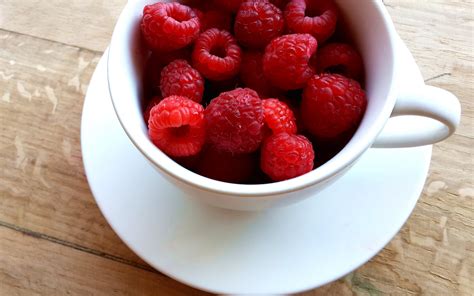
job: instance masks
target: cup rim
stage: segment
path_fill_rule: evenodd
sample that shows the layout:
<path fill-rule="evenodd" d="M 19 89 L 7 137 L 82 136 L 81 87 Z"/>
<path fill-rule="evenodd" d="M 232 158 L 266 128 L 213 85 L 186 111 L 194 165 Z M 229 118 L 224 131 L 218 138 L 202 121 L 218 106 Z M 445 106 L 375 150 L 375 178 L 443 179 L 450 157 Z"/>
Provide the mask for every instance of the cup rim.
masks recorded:
<path fill-rule="evenodd" d="M 128 1 L 118 20 L 108 49 L 107 66 L 107 74 L 108 88 L 114 110 L 121 125 L 130 140 L 146 159 L 168 176 L 178 180 L 190 186 L 222 195 L 243 197 L 270 196 L 292 193 L 326 181 L 332 178 L 357 159 L 371 146 L 377 136 L 382 130 L 394 107 L 396 99 L 396 72 L 397 65 L 395 61 L 395 42 L 397 34 L 388 12 L 380 0 L 372 2 L 381 16 L 390 41 L 389 52 L 392 62 L 392 67 L 390 73 L 392 82 L 387 93 L 387 98 L 382 110 L 372 126 L 363 133 L 358 141 L 351 147 L 351 153 L 338 154 L 320 167 L 298 177 L 283 181 L 264 184 L 238 184 L 219 181 L 202 176 L 187 169 L 177 163 L 152 144 L 148 137 L 143 137 L 143 133 L 135 131 L 122 116 L 123 112 L 127 112 L 115 101 L 120 95 L 117 91 L 113 77 L 115 76 L 114 64 L 111 58 L 115 53 L 115 45 L 121 32 L 121 25 L 130 15 L 130 11 L 137 3 L 133 1 Z"/>

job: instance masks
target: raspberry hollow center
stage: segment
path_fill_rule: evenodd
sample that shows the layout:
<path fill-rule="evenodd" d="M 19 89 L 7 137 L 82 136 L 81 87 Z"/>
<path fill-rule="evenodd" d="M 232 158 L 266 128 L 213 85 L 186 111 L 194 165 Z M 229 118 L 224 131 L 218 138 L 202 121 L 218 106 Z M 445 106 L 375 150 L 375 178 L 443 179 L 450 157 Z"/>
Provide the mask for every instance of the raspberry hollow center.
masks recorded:
<path fill-rule="evenodd" d="M 178 138 L 186 136 L 190 131 L 190 126 L 188 125 L 183 125 L 183 126 L 171 128 L 169 130 L 172 135 Z"/>
<path fill-rule="evenodd" d="M 188 11 L 181 9 L 176 9 L 176 6 L 167 6 L 167 15 L 174 20 L 179 23 L 188 21 L 192 18 Z"/>
<path fill-rule="evenodd" d="M 209 53 L 212 55 L 216 56 L 220 58 L 225 58 L 227 55 L 226 49 L 224 45 L 220 44 L 216 44 L 210 49 Z"/>
<path fill-rule="evenodd" d="M 315 5 L 307 4 L 305 11 L 305 16 L 310 18 L 319 17 L 324 13 L 324 8 L 323 10 L 321 6 Z"/>

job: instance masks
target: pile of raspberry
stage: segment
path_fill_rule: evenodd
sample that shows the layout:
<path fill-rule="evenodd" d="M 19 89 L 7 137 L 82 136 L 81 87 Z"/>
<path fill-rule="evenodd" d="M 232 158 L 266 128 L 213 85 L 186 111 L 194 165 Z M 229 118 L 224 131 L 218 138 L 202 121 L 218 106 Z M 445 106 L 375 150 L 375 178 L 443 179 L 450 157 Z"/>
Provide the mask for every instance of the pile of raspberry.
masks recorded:
<path fill-rule="evenodd" d="M 190 0 L 185 2 L 160 2 L 144 7 L 141 28 L 143 38 L 150 51 L 146 69 L 144 118 L 147 124 L 151 141 L 166 154 L 185 167 L 207 177 L 227 182 L 246 184 L 257 184 L 290 179 L 307 173 L 321 165 L 339 152 L 353 135 L 363 116 L 367 103 L 363 85 L 363 63 L 361 57 L 350 41 L 350 35 L 344 27 L 338 8 L 332 0 Z"/>

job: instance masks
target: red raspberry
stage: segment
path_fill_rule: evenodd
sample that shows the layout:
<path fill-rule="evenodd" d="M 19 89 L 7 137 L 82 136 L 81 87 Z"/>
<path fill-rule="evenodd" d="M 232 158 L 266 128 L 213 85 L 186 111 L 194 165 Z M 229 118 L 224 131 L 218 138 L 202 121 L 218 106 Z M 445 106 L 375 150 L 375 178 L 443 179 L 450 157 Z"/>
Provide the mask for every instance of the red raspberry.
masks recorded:
<path fill-rule="evenodd" d="M 271 83 L 283 89 L 289 90 L 302 88 L 306 84 L 307 80 L 313 76 L 315 72 L 309 64 L 312 55 L 316 53 L 318 44 L 315 38 L 308 34 L 291 34 L 279 37 L 273 40 L 266 48 L 263 61 L 263 69 L 265 76 L 269 79 Z"/>
<path fill-rule="evenodd" d="M 290 30 L 296 33 L 307 33 L 312 35 L 317 39 L 318 43 L 322 43 L 328 39 L 335 31 L 338 17 L 338 10 L 336 5 L 333 0 L 291 0 L 285 9 L 284 14 L 287 25 Z"/>
<path fill-rule="evenodd" d="M 282 11 L 272 4 L 266 1 L 252 0 L 242 3 L 237 14 L 234 26 L 234 32 L 237 40 L 244 46 L 254 48 L 263 48 L 272 40 L 280 35 L 284 28 L 284 21 Z"/>
<path fill-rule="evenodd" d="M 295 118 L 295 120 L 297 127 L 297 133 L 300 134 L 304 134 L 305 132 L 305 128 L 301 117 L 301 113 L 299 103 L 300 101 L 295 102 L 295 98 L 287 99 L 288 98 L 283 98 L 279 100 L 281 101 L 287 105 L 292 111 Z"/>
<path fill-rule="evenodd" d="M 175 60 L 165 67 L 163 69 L 161 73 L 161 79 L 160 83 L 162 96 L 167 97 L 173 95 L 183 96 L 199 103 L 202 99 L 204 88 L 204 81 L 200 73 L 189 65 L 187 61 L 183 60 Z"/>
<path fill-rule="evenodd" d="M 210 29 L 200 35 L 196 41 L 192 57 L 194 68 L 198 70 L 203 76 L 211 80 L 226 80 L 231 78 L 239 72 L 241 61 L 241 50 L 233 36 L 229 32 L 216 29 Z"/>
<path fill-rule="evenodd" d="M 204 109 L 201 105 L 185 97 L 177 96 L 171 96 L 164 99 L 157 105 L 151 109 L 148 124 L 150 138 L 154 144 L 164 152 L 170 156 L 180 157 L 198 154 L 201 150 L 205 142 L 205 132 Z"/>
<path fill-rule="evenodd" d="M 163 97 L 158 96 L 154 96 L 146 105 L 146 107 L 144 113 L 144 122 L 148 124 L 151 109 L 159 103 L 161 102 L 162 98 Z"/>
<path fill-rule="evenodd" d="M 194 11 L 189 7 L 174 2 L 168 3 L 159 2 L 155 4 L 145 6 L 143 12 L 143 16 L 141 24 L 141 29 L 144 37 L 150 48 L 159 51 L 170 51 L 185 47 L 194 41 L 198 37 L 200 30 L 200 24 L 199 19 Z"/>
<path fill-rule="evenodd" d="M 214 0 L 215 4 L 219 7 L 228 12 L 233 12 L 233 13 L 237 12 L 243 0 Z"/>
<path fill-rule="evenodd" d="M 152 52 L 146 63 L 145 76 L 145 88 L 147 93 L 147 97 L 153 97 L 151 96 L 161 95 L 160 84 L 161 76 L 161 72 L 163 68 L 171 62 L 177 59 L 183 59 L 189 61 L 191 60 L 191 48 L 187 47 L 182 49 L 167 53 L 163 53 L 157 54 L 156 52 Z"/>
<path fill-rule="evenodd" d="M 223 152 L 211 148 L 204 151 L 200 162 L 198 166 L 197 172 L 202 175 L 216 180 L 233 183 L 243 183 L 249 181 L 256 169 L 257 159 L 255 154 L 235 154 Z"/>
<path fill-rule="evenodd" d="M 324 74 L 320 75 L 316 75 L 309 80 L 303 94 L 303 98 L 301 107 L 302 117 L 305 126 L 311 134 L 318 138 L 334 138 L 349 130 L 356 128 L 361 120 L 366 108 L 367 102 L 365 93 L 361 88 L 358 82 L 337 74 Z"/>
<path fill-rule="evenodd" d="M 245 89 L 239 88 L 228 92 L 221 93 L 219 96 L 212 100 L 205 110 L 205 117 L 207 125 L 208 139 L 209 143 L 217 149 L 221 151 L 232 153 L 249 153 L 258 149 L 260 145 L 263 135 L 263 123 L 264 119 L 263 112 L 262 103 L 256 92 L 250 89 Z"/>
<path fill-rule="evenodd" d="M 243 83 L 248 87 L 256 91 L 260 96 L 267 97 L 275 97 L 280 95 L 282 91 L 271 85 L 264 75 L 263 70 L 263 53 L 256 51 L 247 51 L 243 53 L 242 58 L 242 62 L 240 72 L 240 78 Z"/>
<path fill-rule="evenodd" d="M 330 43 L 319 49 L 317 57 L 317 68 L 319 72 L 337 73 L 356 80 L 360 79 L 362 74 L 363 64 L 362 59 L 358 52 L 350 45 L 342 43 Z"/>
<path fill-rule="evenodd" d="M 261 168 L 273 181 L 281 181 L 293 178 L 304 174 L 311 171 L 314 165 L 314 151 L 311 143 L 306 137 L 299 135 L 295 135 L 284 133 L 280 133 L 271 136 L 264 141 L 261 152 Z"/>
<path fill-rule="evenodd" d="M 201 25 L 201 31 L 204 32 L 210 29 L 215 28 L 221 30 L 230 31 L 232 24 L 232 19 L 230 14 L 221 11 L 215 10 L 211 10 L 201 13 L 200 17 Z"/>
<path fill-rule="evenodd" d="M 295 134 L 297 130 L 296 122 L 295 117 L 292 111 L 288 105 L 281 101 L 277 99 L 266 99 L 262 100 L 262 104 L 264 113 L 264 121 L 267 127 L 270 128 L 273 133 L 277 133 L 284 132 L 290 134 Z"/>

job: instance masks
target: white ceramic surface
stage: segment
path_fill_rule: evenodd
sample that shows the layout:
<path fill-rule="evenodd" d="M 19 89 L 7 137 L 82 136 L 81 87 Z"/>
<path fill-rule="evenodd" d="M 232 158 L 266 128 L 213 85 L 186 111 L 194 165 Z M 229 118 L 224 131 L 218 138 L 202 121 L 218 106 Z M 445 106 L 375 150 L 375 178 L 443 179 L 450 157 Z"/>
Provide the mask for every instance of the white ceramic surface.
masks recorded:
<path fill-rule="evenodd" d="M 340 8 L 363 57 L 366 73 L 366 89 L 368 100 L 368 107 L 361 124 L 349 143 L 332 159 L 317 169 L 293 179 L 268 184 L 254 185 L 231 184 L 209 179 L 194 173 L 180 166 L 155 147 L 149 139 L 146 126 L 142 118 L 141 88 L 143 60 L 145 49 L 141 44 L 139 24 L 141 19 L 143 6 L 157 0 L 139 0 L 128 2 L 117 23 L 111 41 L 108 62 L 108 80 L 114 108 L 126 133 L 137 148 L 151 163 L 179 188 L 207 203 L 220 207 L 243 210 L 258 210 L 274 206 L 283 205 L 298 201 L 314 194 L 315 190 L 323 190 L 350 169 L 367 149 L 374 143 L 381 147 L 398 147 L 427 144 L 442 140 L 453 132 L 459 121 L 460 113 L 459 103 L 455 97 L 444 91 L 420 84 L 413 88 L 400 88 L 397 78 L 406 74 L 399 71 L 400 61 L 395 49 L 397 36 L 390 18 L 382 1 L 337 0 Z M 380 139 L 376 141 L 377 135 L 381 132 L 392 113 L 396 115 L 416 115 L 434 118 L 444 124 L 425 124 L 424 128 L 402 125 L 383 133 Z"/>
<path fill-rule="evenodd" d="M 405 222 L 415 205 L 423 187 L 430 163 L 431 146 L 399 149 L 370 149 L 351 170 L 331 186 L 314 196 L 294 205 L 262 212 L 238 212 L 207 206 L 192 199 L 163 177 L 132 144 L 120 125 L 113 110 L 107 88 L 105 56 L 101 61 L 91 81 L 84 105 L 81 133 L 83 159 L 88 180 L 98 205 L 108 222 L 125 243 L 144 260 L 160 271 L 180 281 L 197 288 L 216 293 L 235 294 L 258 293 L 272 294 L 293 293 L 317 287 L 344 276 L 367 261 L 384 247 Z M 403 86 L 415 86 L 423 83 L 420 73 L 406 47 L 400 45 L 400 62 L 404 71 Z M 420 119 L 413 117 L 410 124 L 418 124 Z M 403 121 L 388 123 L 398 126 Z"/>

